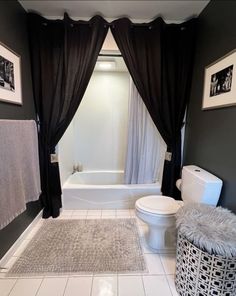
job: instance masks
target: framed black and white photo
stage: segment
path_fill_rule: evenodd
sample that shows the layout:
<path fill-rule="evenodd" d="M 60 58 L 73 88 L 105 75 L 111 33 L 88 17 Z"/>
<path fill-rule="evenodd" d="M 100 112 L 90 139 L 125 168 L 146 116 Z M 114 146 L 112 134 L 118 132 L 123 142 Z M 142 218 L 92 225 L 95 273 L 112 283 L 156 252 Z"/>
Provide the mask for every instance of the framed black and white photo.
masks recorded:
<path fill-rule="evenodd" d="M 202 108 L 207 109 L 217 108 L 229 106 L 236 105 L 236 49 L 222 58 L 213 63 L 205 68 L 204 89 L 203 101 Z"/>
<path fill-rule="evenodd" d="M 0 100 L 6 102 L 22 105 L 22 96 L 21 81 L 20 56 L 18 55 L 7 47 L 4 44 L 0 43 Z"/>

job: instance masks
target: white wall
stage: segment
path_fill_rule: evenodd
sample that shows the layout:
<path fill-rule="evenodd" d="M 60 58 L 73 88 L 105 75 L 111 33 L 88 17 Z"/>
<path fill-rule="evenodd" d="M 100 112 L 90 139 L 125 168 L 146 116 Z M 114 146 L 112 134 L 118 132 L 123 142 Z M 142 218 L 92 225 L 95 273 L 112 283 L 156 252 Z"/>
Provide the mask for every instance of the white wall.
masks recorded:
<path fill-rule="evenodd" d="M 60 170 L 61 184 L 63 185 L 66 180 L 72 172 L 73 171 L 74 159 L 74 136 L 73 121 L 72 121 L 60 141 L 58 145 L 59 166 Z"/>
<path fill-rule="evenodd" d="M 74 118 L 74 132 L 75 162 L 83 164 L 83 170 L 123 170 L 124 168 L 127 134 L 128 103 L 129 91 L 129 74 L 125 72 L 94 72 L 82 101 Z"/>
<path fill-rule="evenodd" d="M 126 72 L 94 72 L 92 76 L 82 101 L 71 123 L 59 143 L 58 147 L 61 182 L 63 184 L 72 171 L 74 164 L 82 163 L 84 170 L 124 170 L 127 137 L 128 101 L 129 95 L 129 74 Z"/>

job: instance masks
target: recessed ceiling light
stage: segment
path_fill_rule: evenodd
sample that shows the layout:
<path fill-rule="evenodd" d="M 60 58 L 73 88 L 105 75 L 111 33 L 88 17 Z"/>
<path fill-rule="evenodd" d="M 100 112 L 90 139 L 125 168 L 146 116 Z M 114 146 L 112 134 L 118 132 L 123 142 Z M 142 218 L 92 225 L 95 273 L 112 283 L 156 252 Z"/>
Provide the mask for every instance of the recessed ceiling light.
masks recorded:
<path fill-rule="evenodd" d="M 107 70 L 114 70 L 116 67 L 116 62 L 114 61 L 110 61 L 111 60 L 107 61 L 97 61 L 96 66 L 97 69 L 100 70 L 106 71 Z"/>

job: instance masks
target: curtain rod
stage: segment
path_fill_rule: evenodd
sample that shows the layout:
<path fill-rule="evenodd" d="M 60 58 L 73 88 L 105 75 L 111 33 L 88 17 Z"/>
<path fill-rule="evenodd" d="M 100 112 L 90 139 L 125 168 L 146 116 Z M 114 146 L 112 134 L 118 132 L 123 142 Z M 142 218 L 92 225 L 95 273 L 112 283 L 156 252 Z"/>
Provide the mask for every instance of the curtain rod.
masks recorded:
<path fill-rule="evenodd" d="M 122 57 L 122 55 L 120 54 L 100 54 L 97 56 L 111 57 Z"/>

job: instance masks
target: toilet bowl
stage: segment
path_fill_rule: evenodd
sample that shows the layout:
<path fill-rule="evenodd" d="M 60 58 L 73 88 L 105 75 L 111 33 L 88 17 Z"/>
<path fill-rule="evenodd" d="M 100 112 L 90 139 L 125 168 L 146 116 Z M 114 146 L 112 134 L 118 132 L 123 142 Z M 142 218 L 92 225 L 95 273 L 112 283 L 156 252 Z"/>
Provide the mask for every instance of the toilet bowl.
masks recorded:
<path fill-rule="evenodd" d="M 154 249 L 163 250 L 170 250 L 174 249 L 175 245 L 176 238 L 175 227 L 175 215 L 179 208 L 183 205 L 183 201 L 176 201 L 172 198 L 166 196 L 156 195 L 152 195 L 141 198 L 137 201 L 135 206 L 136 214 L 139 218 L 149 226 L 148 233 L 146 238 L 150 247 Z"/>
<path fill-rule="evenodd" d="M 168 196 L 156 195 L 142 197 L 136 201 L 135 207 L 135 211 L 138 218 L 148 225 L 148 233 L 146 238 L 149 246 L 154 249 L 167 251 L 175 249 L 176 241 L 175 213 L 185 204 L 183 203 L 196 202 L 208 204 L 216 206 L 219 198 L 222 186 L 222 180 L 202 169 L 193 165 L 188 166 L 184 166 L 182 172 L 182 179 L 177 181 L 177 188 L 180 190 L 183 201 L 178 201 Z"/>

